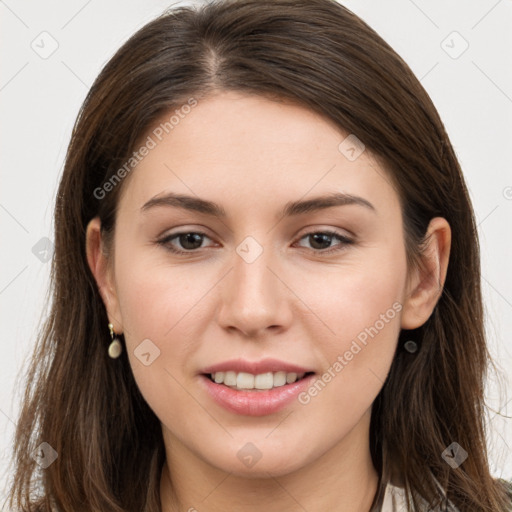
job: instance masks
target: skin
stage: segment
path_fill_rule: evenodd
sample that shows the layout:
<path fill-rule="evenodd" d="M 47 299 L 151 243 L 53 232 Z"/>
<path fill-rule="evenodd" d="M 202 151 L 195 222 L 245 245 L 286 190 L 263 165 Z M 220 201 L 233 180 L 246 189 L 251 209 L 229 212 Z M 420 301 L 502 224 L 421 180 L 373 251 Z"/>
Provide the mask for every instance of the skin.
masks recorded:
<path fill-rule="evenodd" d="M 432 313 L 446 276 L 451 238 L 449 225 L 444 218 L 434 218 L 429 225 L 430 241 L 424 256 L 424 270 L 407 269 L 400 202 L 387 174 L 366 149 L 355 161 L 349 161 L 337 148 L 347 135 L 327 119 L 299 105 L 241 93 L 221 92 L 202 100 L 124 179 L 112 252 L 104 255 L 97 217 L 87 228 L 87 257 L 116 333 L 123 333 L 131 368 L 143 396 L 161 421 L 167 457 L 161 480 L 162 512 L 215 512 L 234 510 L 276 512 L 342 510 L 346 512 L 369 510 L 379 479 L 370 457 L 369 430 L 371 407 L 389 371 L 401 328 L 411 329 L 422 325 Z M 352 341 L 397 302 L 403 307 L 306 406 L 296 401 L 278 413 L 256 418 L 230 413 L 213 402 L 200 386 L 198 374 L 205 366 L 239 356 L 255 361 L 270 356 L 314 369 L 319 376 L 350 348 Z M 288 218 L 275 218 L 286 202 L 342 191 L 368 200 L 375 210 L 358 205 L 337 206 Z M 169 191 L 191 195 L 217 202 L 227 211 L 225 220 L 164 205 L 140 212 L 147 200 Z M 178 236 L 167 244 L 194 254 L 175 255 L 155 240 L 183 231 L 207 233 L 196 245 L 183 246 Z M 235 250 L 248 235 L 256 239 L 264 252 L 249 264 Z M 157 346 L 161 354 L 147 367 L 133 353 L 145 338 Z M 249 441 L 261 451 L 261 459 L 250 468 L 242 464 L 236 453 Z M 307 235 L 328 229 L 355 240 L 347 245 L 332 236 L 323 246 Z M 341 249 L 326 256 L 320 253 L 330 249 Z"/>

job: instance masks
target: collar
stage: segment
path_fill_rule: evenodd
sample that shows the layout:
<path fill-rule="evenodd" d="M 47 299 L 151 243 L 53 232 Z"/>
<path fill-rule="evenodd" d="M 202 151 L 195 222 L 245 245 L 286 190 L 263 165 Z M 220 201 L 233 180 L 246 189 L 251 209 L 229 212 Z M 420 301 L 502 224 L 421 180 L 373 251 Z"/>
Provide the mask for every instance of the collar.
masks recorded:
<path fill-rule="evenodd" d="M 406 512 L 407 508 L 405 490 L 401 487 L 396 486 L 390 483 L 388 483 L 386 487 L 382 505 L 380 512 Z M 459 510 L 451 501 L 447 499 L 447 505 L 442 507 L 436 507 L 435 509 L 431 509 L 428 504 L 424 499 L 420 498 L 422 509 L 429 512 L 459 512 Z M 444 496 L 445 496 L 444 490 L 442 490 L 439 484 L 438 485 Z"/>

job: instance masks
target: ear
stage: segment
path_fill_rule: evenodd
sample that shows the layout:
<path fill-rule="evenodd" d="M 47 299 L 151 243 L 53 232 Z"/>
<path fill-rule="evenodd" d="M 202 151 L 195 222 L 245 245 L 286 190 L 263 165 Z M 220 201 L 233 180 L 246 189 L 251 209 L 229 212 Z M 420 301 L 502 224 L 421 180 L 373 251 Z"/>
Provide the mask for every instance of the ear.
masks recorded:
<path fill-rule="evenodd" d="M 446 277 L 449 259 L 451 243 L 451 231 L 449 223 L 443 217 L 436 217 L 431 220 L 427 229 L 426 244 L 422 257 L 422 263 L 419 269 L 415 269 L 412 276 L 408 281 L 408 285 L 402 311 L 401 324 L 402 329 L 412 330 L 419 327 L 425 323 L 431 315 L 442 293 Z"/>
<path fill-rule="evenodd" d="M 89 221 L 86 232 L 86 252 L 88 264 L 95 279 L 101 296 L 105 305 L 110 324 L 112 322 L 115 334 L 121 334 L 123 330 L 121 313 L 120 312 L 113 273 L 113 263 L 107 256 L 101 234 L 101 222 L 98 216 Z"/>

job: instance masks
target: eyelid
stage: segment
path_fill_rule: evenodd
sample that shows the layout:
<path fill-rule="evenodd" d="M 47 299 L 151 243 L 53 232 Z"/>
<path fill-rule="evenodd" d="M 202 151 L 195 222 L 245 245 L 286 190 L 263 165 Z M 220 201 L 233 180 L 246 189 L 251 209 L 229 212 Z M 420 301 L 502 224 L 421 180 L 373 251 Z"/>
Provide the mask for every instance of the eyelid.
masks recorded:
<path fill-rule="evenodd" d="M 338 227 L 334 227 L 330 225 L 326 224 L 322 225 L 314 224 L 303 227 L 299 232 L 300 233 L 304 231 L 302 235 L 296 235 L 302 237 L 305 235 L 315 233 L 329 233 L 344 237 L 353 239 L 355 241 L 357 237 L 355 233 L 345 228 Z"/>

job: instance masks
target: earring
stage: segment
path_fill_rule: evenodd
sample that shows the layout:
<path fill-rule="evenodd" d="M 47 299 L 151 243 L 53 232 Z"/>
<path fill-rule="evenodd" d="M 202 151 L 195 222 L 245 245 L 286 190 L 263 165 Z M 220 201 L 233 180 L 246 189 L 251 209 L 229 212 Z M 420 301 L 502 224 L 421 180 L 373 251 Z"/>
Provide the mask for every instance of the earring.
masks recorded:
<path fill-rule="evenodd" d="M 418 346 L 416 342 L 411 340 L 404 342 L 404 349 L 410 353 L 414 353 L 418 350 Z"/>
<path fill-rule="evenodd" d="M 109 346 L 108 351 L 109 356 L 114 359 L 119 357 L 122 352 L 122 345 L 117 336 L 115 338 L 115 334 L 113 328 L 113 324 L 109 323 L 108 326 L 110 331 L 110 335 L 112 340 Z"/>

